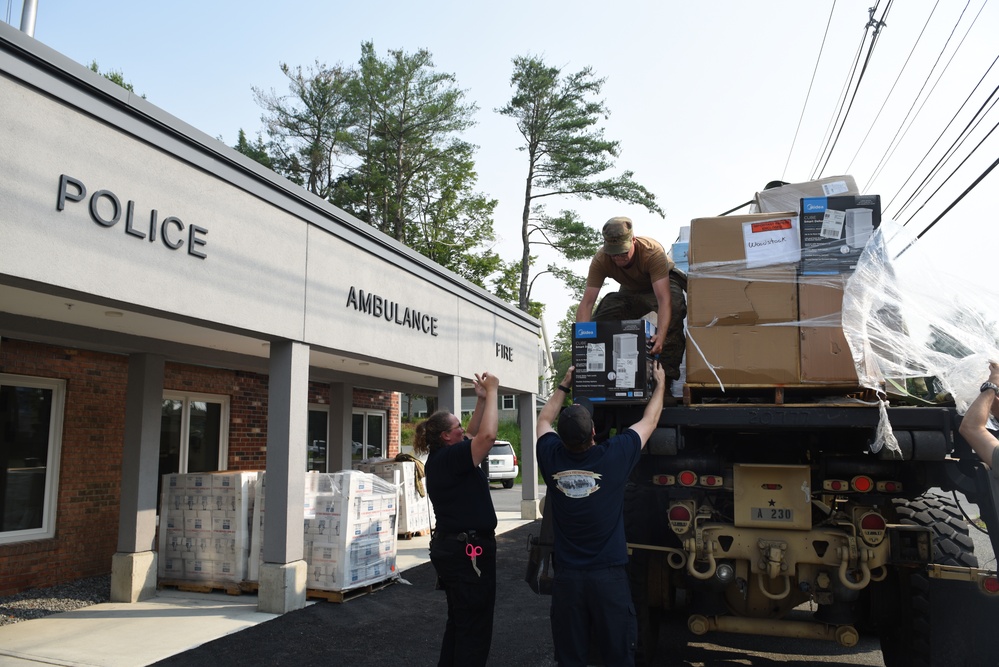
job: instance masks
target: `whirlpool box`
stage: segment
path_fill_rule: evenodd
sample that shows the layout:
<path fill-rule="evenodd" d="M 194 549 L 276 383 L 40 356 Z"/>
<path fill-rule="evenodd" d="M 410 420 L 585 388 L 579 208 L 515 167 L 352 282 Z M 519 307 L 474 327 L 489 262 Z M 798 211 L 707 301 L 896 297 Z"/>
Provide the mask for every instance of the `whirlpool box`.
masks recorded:
<path fill-rule="evenodd" d="M 592 322 L 582 322 L 574 324 L 572 354 L 572 362 L 575 367 L 573 382 L 573 398 L 587 398 L 593 402 L 625 404 L 646 402 L 653 388 L 652 361 L 648 354 L 649 342 L 657 329 L 650 321 L 635 320 Z"/>

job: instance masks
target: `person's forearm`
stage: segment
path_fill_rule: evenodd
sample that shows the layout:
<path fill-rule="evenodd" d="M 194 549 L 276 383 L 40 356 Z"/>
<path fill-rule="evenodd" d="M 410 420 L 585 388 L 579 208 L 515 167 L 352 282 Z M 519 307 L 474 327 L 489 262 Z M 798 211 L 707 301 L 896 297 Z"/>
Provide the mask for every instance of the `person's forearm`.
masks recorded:
<path fill-rule="evenodd" d="M 553 424 L 557 417 L 561 406 L 564 402 L 566 395 L 561 389 L 556 388 L 538 415 L 538 423 Z"/>
<path fill-rule="evenodd" d="M 486 398 L 477 397 L 477 401 L 468 425 L 466 429 L 465 428 L 466 433 L 473 437 L 478 433 L 483 416 L 483 412 L 488 398 L 488 391 Z M 494 395 L 494 403 L 496 398 Z"/>
<path fill-rule="evenodd" d="M 991 464 L 992 449 L 997 445 L 996 440 L 986 428 L 991 410 L 996 397 L 994 392 L 989 390 L 980 393 L 978 397 L 972 402 L 963 418 L 959 431 L 977 455 L 986 463 Z"/>
<path fill-rule="evenodd" d="M 592 304 L 580 303 L 576 311 L 576 322 L 587 322 L 591 321 L 592 313 Z"/>
<path fill-rule="evenodd" d="M 657 426 L 663 407 L 665 392 L 666 381 L 657 383 L 643 414 L 643 421 L 650 421 L 653 429 Z"/>

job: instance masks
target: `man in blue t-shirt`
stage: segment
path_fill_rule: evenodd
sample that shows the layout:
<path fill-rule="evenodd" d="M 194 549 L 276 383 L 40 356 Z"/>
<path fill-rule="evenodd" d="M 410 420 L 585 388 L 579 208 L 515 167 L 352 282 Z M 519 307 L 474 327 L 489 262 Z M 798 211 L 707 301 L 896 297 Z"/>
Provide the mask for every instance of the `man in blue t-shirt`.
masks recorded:
<path fill-rule="evenodd" d="M 560 667 L 585 667 L 591 633 L 602 653 L 604 666 L 610 667 L 634 665 L 637 636 L 637 621 L 633 610 L 626 567 L 628 561 L 623 515 L 625 483 L 659 421 L 666 384 L 664 369 L 657 361 L 654 366 L 655 386 L 641 420 L 609 440 L 595 444 L 592 418 L 587 409 L 577 403 L 558 412 L 571 386 L 574 367 L 569 368 L 563 380 L 539 414 L 537 425 L 537 461 L 547 486 L 545 513 L 551 512 L 554 520 L 554 578 L 552 592 L 551 622 L 556 661 Z M 558 433 L 552 428 L 557 416 Z"/>

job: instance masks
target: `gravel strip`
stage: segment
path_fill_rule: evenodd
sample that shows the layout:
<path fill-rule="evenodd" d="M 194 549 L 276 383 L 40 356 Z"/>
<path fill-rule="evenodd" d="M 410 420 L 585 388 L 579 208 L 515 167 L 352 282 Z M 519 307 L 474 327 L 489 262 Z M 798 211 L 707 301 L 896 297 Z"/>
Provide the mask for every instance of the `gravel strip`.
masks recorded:
<path fill-rule="evenodd" d="M 74 581 L 45 588 L 28 590 L 14 595 L 0 598 L 0 626 L 9 625 L 22 621 L 40 618 L 57 613 L 74 610 L 100 603 L 110 602 L 111 575 L 107 574 Z"/>

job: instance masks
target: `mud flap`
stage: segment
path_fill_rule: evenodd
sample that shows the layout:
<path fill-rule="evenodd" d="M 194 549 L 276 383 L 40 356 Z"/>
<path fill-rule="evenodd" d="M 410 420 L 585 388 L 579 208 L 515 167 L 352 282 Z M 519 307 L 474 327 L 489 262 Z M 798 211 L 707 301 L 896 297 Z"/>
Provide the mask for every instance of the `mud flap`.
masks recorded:
<path fill-rule="evenodd" d="M 999 614 L 999 596 L 983 594 L 973 582 L 931 579 L 929 589 L 930 607 L 932 611 L 931 636 L 932 665 L 945 665 L 957 667 L 999 667 L 999 635 L 996 624 Z"/>

